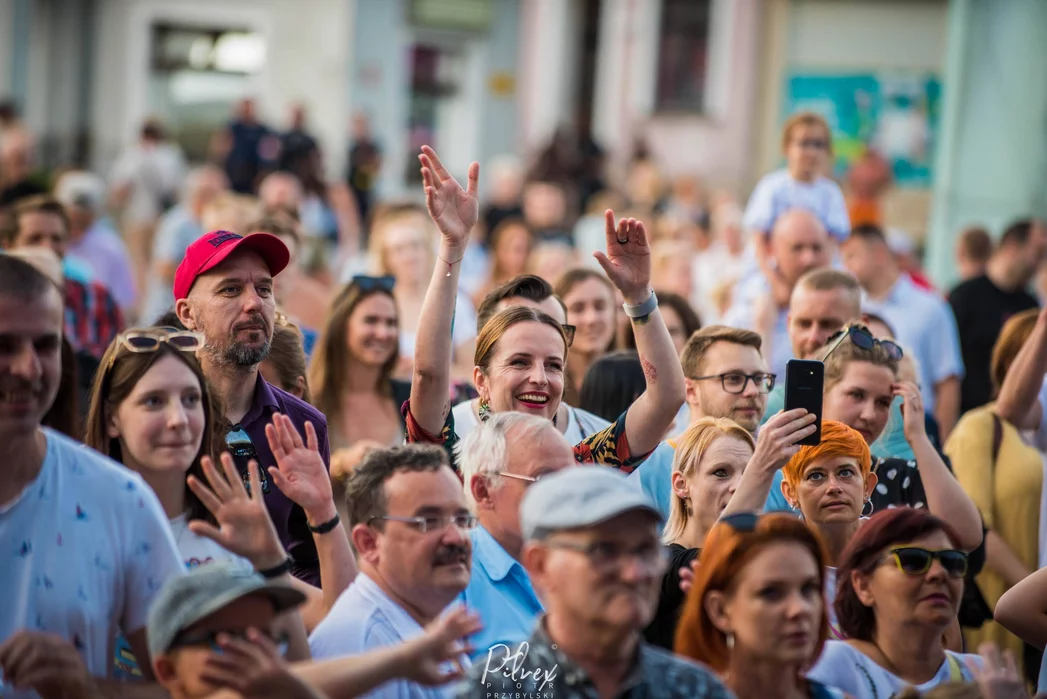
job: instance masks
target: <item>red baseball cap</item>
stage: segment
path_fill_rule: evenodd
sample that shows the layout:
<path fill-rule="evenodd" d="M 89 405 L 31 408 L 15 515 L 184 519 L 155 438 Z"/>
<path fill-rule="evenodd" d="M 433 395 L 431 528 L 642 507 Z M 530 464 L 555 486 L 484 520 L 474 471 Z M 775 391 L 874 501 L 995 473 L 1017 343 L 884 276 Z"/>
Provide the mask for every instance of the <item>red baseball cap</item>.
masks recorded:
<path fill-rule="evenodd" d="M 184 258 L 176 270 L 173 286 L 174 298 L 178 300 L 186 298 L 197 278 L 220 264 L 236 251 L 241 249 L 254 251 L 262 257 L 269 269 L 271 275 L 275 276 L 288 265 L 290 257 L 287 247 L 277 236 L 266 233 L 254 233 L 244 236 L 226 230 L 216 230 L 205 234 L 195 241 L 187 248 Z"/>

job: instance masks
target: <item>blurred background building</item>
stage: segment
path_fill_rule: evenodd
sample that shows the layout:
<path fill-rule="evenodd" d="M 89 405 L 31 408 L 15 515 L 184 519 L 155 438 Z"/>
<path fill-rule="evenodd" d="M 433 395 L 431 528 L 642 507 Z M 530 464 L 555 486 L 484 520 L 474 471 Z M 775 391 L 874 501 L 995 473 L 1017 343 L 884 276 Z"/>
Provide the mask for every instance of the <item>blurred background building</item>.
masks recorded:
<path fill-rule="evenodd" d="M 0 96 L 10 96 L 37 137 L 39 162 L 46 167 L 75 163 L 105 172 L 148 117 L 160 118 L 192 160 L 206 156 L 209 136 L 227 122 L 237 100 L 253 96 L 265 121 L 286 128 L 293 104 L 303 105 L 309 130 L 321 144 L 330 176 L 344 173 L 353 122 L 382 148 L 384 163 L 376 190 L 384 197 L 417 192 L 417 146 L 431 142 L 454 169 L 509 153 L 531 159 L 559 132 L 603 149 L 612 172 L 640 153 L 651 157 L 667 175 L 693 174 L 744 199 L 757 178 L 781 163 L 780 128 L 786 114 L 801 108 L 822 112 L 833 126 L 837 176 L 845 178 L 871 144 L 890 164 L 893 185 L 884 199 L 884 219 L 927 244 L 929 269 L 943 286 L 952 281 L 952 243 L 960 228 L 975 221 L 995 229 L 1020 213 L 1047 215 L 1047 85 L 1037 68 L 1047 65 L 1047 3 L 1034 0 L 319 0 L 0 0 Z"/>

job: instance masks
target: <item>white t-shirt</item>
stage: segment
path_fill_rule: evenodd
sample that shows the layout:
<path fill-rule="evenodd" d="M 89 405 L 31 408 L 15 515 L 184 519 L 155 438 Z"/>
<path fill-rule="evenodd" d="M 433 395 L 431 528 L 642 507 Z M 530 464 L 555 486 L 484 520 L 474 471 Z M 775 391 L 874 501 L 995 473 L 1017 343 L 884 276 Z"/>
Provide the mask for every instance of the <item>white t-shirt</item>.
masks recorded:
<path fill-rule="evenodd" d="M 866 655 L 844 641 L 828 640 L 816 665 L 806 674 L 809 678 L 841 690 L 855 699 L 888 699 L 908 686 L 906 682 L 876 663 Z M 932 680 L 915 687 L 922 692 L 927 691 L 940 684 L 951 682 L 974 682 L 973 667 L 981 668 L 981 657 L 971 654 L 959 654 L 946 651 L 947 657 Z"/>
<path fill-rule="evenodd" d="M 229 551 L 212 540 L 198 535 L 188 529 L 188 517 L 184 514 L 169 520 L 171 530 L 180 556 L 187 570 L 216 562 L 226 562 L 252 569 L 253 567 L 248 560 Z M 140 680 L 142 676 L 133 652 L 123 635 L 117 638 L 116 646 L 113 677 L 122 680 Z"/>
<path fill-rule="evenodd" d="M 796 208 L 808 210 L 816 216 L 835 239 L 842 241 L 850 234 L 850 221 L 842 191 L 836 182 L 823 176 L 809 183 L 794 179 L 785 168 L 766 175 L 758 182 L 747 204 L 742 222 L 746 229 L 766 233 L 772 230 L 776 219 L 788 210 Z"/>
<path fill-rule="evenodd" d="M 588 437 L 607 428 L 611 423 L 589 412 L 567 405 L 567 424 L 564 435 L 569 444 L 576 445 Z M 461 440 L 480 424 L 470 399 L 455 405 L 452 410 L 455 428 L 455 432 Z"/>
<path fill-rule="evenodd" d="M 317 661 L 357 655 L 382 647 L 401 643 L 423 634 L 425 629 L 392 599 L 364 572 L 360 572 L 346 590 L 342 592 L 328 614 L 314 630 L 309 640 L 312 657 Z M 401 679 L 388 682 L 362 696 L 362 699 L 449 699 L 457 694 L 455 682 L 437 687 L 427 687 Z M 468 659 L 463 656 L 462 662 L 468 664 Z"/>
<path fill-rule="evenodd" d="M 146 627 L 148 608 L 165 582 L 183 571 L 168 521 L 154 493 L 141 477 L 98 453 L 46 428 L 47 452 L 39 475 L 16 499 L 0 507 L 0 590 L 4 591 L 0 611 L 0 643 L 20 629 L 40 630 L 66 638 L 78 649 L 90 674 L 109 678 L 117 632 L 136 632 Z M 35 695 L 4 694 L 8 697 Z"/>

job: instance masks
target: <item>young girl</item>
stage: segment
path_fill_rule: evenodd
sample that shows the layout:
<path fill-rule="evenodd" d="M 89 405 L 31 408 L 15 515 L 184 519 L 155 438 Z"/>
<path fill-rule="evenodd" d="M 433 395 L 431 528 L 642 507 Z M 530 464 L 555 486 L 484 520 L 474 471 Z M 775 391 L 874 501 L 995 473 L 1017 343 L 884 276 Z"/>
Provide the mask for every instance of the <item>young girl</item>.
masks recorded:
<path fill-rule="evenodd" d="M 176 544 L 188 569 L 217 561 L 231 561 L 280 578 L 302 590 L 310 599 L 310 608 L 303 611 L 309 618 L 323 617 L 325 602 L 320 591 L 277 571 L 288 558 L 262 499 L 258 468 L 250 469 L 252 481 L 247 489 L 228 454 L 222 454 L 223 478 L 209 455 L 217 451 L 214 439 L 216 414 L 211 394 L 194 352 L 202 347 L 203 337 L 196 333 L 160 328 L 131 329 L 116 338 L 105 354 L 93 386 L 86 424 L 85 443 L 140 474 L 155 492 L 170 520 Z M 287 619 L 291 659 L 308 658 L 308 648 L 301 618 L 297 613 Z M 135 676 L 139 669 L 125 644 L 117 643 L 117 674 Z M 281 475 L 290 465 L 297 469 L 303 461 L 284 449 L 274 448 Z M 281 415 L 273 420 L 281 438 L 290 427 Z M 307 477 L 315 465 L 309 460 L 298 476 Z M 321 481 L 329 483 L 325 472 Z"/>

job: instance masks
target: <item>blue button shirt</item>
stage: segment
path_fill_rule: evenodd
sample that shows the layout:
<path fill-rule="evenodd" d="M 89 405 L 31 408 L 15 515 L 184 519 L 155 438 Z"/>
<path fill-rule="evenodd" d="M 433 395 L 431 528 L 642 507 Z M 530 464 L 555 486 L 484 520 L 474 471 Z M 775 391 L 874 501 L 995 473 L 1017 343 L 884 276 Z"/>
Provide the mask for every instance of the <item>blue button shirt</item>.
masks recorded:
<path fill-rule="evenodd" d="M 475 659 L 486 659 L 491 648 L 501 643 L 511 648 L 524 641 L 530 636 L 537 619 L 544 611 L 525 569 L 482 526 L 470 531 L 473 550 L 473 562 L 470 582 L 458 600 L 480 615 L 484 628 L 472 638 Z"/>
<path fill-rule="evenodd" d="M 671 479 L 675 451 L 675 446 L 670 442 L 663 442 L 649 455 L 647 459 L 628 476 L 628 480 L 637 488 L 643 491 L 656 505 L 664 521 L 668 518 L 672 498 Z"/>

